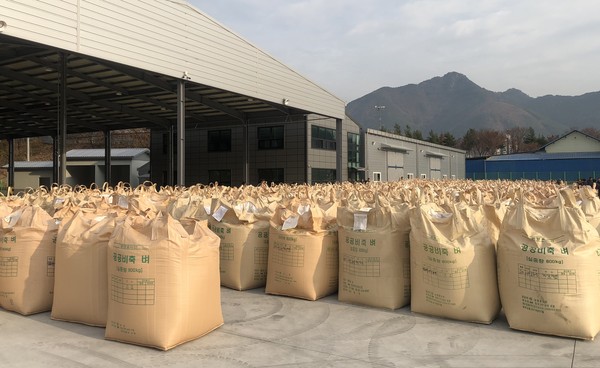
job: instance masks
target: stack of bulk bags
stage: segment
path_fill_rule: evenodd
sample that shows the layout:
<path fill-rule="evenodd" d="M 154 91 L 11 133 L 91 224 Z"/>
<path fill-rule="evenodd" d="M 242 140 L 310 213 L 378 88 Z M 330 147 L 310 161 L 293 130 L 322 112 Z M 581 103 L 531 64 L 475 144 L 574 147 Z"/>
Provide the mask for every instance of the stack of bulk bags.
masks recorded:
<path fill-rule="evenodd" d="M 1 199 L 0 200 L 0 222 L 6 216 L 13 212 L 13 208 L 10 207 L 3 198 Z"/>
<path fill-rule="evenodd" d="M 197 185 L 189 188 L 172 201 L 168 208 L 168 213 L 172 215 L 175 219 L 181 220 L 186 218 L 198 220 L 206 225 L 210 216 L 212 209 L 215 205 L 217 198 L 212 198 L 210 193 L 199 185 Z"/>
<path fill-rule="evenodd" d="M 266 285 L 269 238 L 269 220 L 272 214 L 266 209 L 258 208 L 253 198 L 242 195 L 239 199 L 231 200 L 222 199 L 217 202 L 212 215 L 209 219 L 209 228 L 221 238 L 220 245 L 220 271 L 221 285 L 236 290 L 244 290 L 262 287 Z"/>
<path fill-rule="evenodd" d="M 57 230 L 57 225 L 54 219 L 41 207 L 27 205 L 3 218 L 0 239 L 0 307 L 25 315 L 48 311 L 52 308 L 55 268 L 55 245 Z"/>
<path fill-rule="evenodd" d="M 155 185 L 147 185 L 144 183 L 135 188 L 131 193 L 127 192 L 124 188 L 120 187 L 115 188 L 109 199 L 109 204 L 118 206 L 125 209 L 134 208 L 137 212 L 150 213 L 156 214 L 160 212 L 166 212 L 173 198 L 169 194 L 167 190 L 161 191 L 157 190 Z"/>
<path fill-rule="evenodd" d="M 192 194 L 188 191 L 186 191 L 174 198 L 171 198 L 170 202 L 167 207 L 167 212 L 174 218 L 178 220 L 184 216 L 185 212 L 189 211 L 189 210 L 192 205 Z"/>
<path fill-rule="evenodd" d="M 410 231 L 409 206 L 406 202 L 393 207 L 380 193 L 370 200 L 360 201 L 351 194 L 347 200 L 342 201 L 343 206 L 338 207 L 337 217 L 339 246 L 339 286 L 338 297 L 339 301 L 384 308 L 397 309 L 410 303 L 410 268 L 409 235 Z M 369 197 L 374 196 L 369 192 Z"/>
<path fill-rule="evenodd" d="M 588 221 L 596 230 L 600 231 L 600 198 L 599 198 L 596 190 L 589 186 L 585 185 L 579 189 L 579 195 L 581 203 L 581 208 L 585 215 Z"/>
<path fill-rule="evenodd" d="M 7 190 L 7 196 L 3 199 L 7 206 L 11 208 L 13 212 L 17 210 L 22 207 L 25 203 L 24 197 L 23 196 L 15 195 L 12 194 L 12 189 L 10 186 Z"/>
<path fill-rule="evenodd" d="M 522 194 L 514 206 L 506 214 L 500 234 L 498 245 L 498 274 L 501 299 L 510 328 L 540 333 L 588 339 L 593 339 L 600 329 L 600 284 L 598 278 L 600 267 L 600 240 L 597 231 L 589 224 L 580 208 L 565 205 L 564 196 L 569 197 L 568 189 L 564 189 L 556 196 L 554 205 L 542 205 L 525 201 Z"/>
<path fill-rule="evenodd" d="M 485 224 L 493 243 L 497 246 L 501 226 L 505 215 L 513 200 L 509 198 L 501 198 L 498 187 L 493 192 L 493 196 L 491 201 L 485 201 L 482 204 L 482 208 L 485 218 Z"/>
<path fill-rule="evenodd" d="M 301 200 L 292 200 L 288 204 L 278 207 L 270 222 L 267 282 L 265 292 L 271 294 L 290 296 L 310 300 L 315 300 L 334 293 L 338 290 L 338 245 L 336 217 L 337 207 L 336 202 L 324 202 L 320 204 L 305 197 Z"/>
<path fill-rule="evenodd" d="M 445 207 L 450 208 L 451 212 L 444 211 L 436 202 L 420 203 L 412 210 L 410 217 L 411 230 L 410 237 L 411 281 L 411 310 L 420 313 L 459 320 L 482 323 L 491 323 L 500 312 L 500 305 L 497 285 L 495 247 L 483 225 L 474 220 L 482 217 L 473 213 L 473 209 L 463 202 L 447 203 Z"/>
<path fill-rule="evenodd" d="M 51 317 L 53 319 L 104 327 L 106 323 L 108 303 L 107 264 L 107 249 L 109 239 L 115 227 L 116 214 L 99 213 L 92 209 L 81 209 L 61 226 L 57 239 L 56 250 L 56 273 L 54 295 Z"/>
<path fill-rule="evenodd" d="M 109 242 L 107 255 L 109 295 L 105 337 L 109 339 L 166 350 L 209 333 L 223 324 L 220 300 L 219 263 L 219 238 L 198 222 L 191 234 L 172 216 L 159 214 L 153 218 L 131 214 L 118 223 Z"/>

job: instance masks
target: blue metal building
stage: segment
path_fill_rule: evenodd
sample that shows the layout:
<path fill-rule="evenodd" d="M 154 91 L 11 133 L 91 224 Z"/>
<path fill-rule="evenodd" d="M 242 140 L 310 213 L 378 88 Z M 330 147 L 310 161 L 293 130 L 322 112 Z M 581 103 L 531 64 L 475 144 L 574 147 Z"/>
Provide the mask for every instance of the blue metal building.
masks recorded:
<path fill-rule="evenodd" d="M 466 177 L 476 180 L 485 179 L 529 179 L 574 181 L 591 177 L 596 178 L 600 177 L 600 140 L 578 131 L 574 130 L 534 152 L 503 155 L 466 159 Z"/>

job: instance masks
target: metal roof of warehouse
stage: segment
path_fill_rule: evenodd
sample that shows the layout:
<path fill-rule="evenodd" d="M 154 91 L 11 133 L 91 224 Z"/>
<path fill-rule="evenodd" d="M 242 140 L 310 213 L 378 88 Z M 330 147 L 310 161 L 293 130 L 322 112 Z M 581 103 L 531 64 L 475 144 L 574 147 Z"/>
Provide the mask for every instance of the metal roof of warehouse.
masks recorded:
<path fill-rule="evenodd" d="M 487 157 L 487 161 L 514 161 L 537 160 L 552 160 L 575 159 L 600 159 L 600 152 L 573 152 L 555 153 L 535 152 L 530 153 L 522 153 L 492 156 L 488 158 Z"/>
<path fill-rule="evenodd" d="M 0 18 L 0 139 L 56 135 L 57 129 L 60 52 L 67 53 L 68 133 L 115 130 L 141 127 L 167 129 L 175 124 L 177 117 L 177 85 L 182 79 L 186 80 L 186 125 L 191 126 L 237 122 L 299 114 L 313 113 L 343 119 L 344 102 L 276 60 L 184 1 L 149 0 L 144 2 L 125 0 L 103 4 L 90 0 L 50 2 L 34 7 L 29 0 L 15 0 L 3 3 Z"/>

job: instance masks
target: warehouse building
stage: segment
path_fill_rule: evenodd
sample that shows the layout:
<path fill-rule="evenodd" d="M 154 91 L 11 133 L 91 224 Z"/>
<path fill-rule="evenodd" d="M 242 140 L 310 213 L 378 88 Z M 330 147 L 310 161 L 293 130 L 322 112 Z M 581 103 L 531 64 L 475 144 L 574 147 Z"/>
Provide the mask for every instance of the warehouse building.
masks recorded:
<path fill-rule="evenodd" d="M 571 182 L 591 177 L 596 178 L 600 176 L 600 140 L 577 130 L 573 130 L 533 152 L 502 155 L 478 158 L 467 159 L 466 166 L 467 171 L 466 176 L 472 179 L 508 179 L 512 180 L 521 179 L 552 180 L 561 180 Z"/>
<path fill-rule="evenodd" d="M 161 184 L 191 185 L 199 181 L 229 181 L 233 184 L 268 179 L 292 182 L 327 179 L 334 173 L 337 180 L 341 180 L 346 169 L 343 160 L 343 144 L 328 145 L 331 131 L 315 129 L 315 144 L 323 144 L 323 152 L 311 153 L 315 164 L 307 167 L 308 148 L 299 137 L 312 137 L 312 124 L 336 131 L 336 142 L 342 142 L 344 132 L 345 102 L 272 57 L 201 11 L 182 0 L 127 0 L 103 2 L 92 0 L 66 0 L 58 2 L 33 2 L 29 0 L 3 2 L 0 23 L 0 138 L 8 142 L 9 160 L 8 171 L 9 185 L 15 186 L 14 139 L 37 136 L 51 136 L 54 142 L 52 182 L 66 183 L 66 134 L 99 131 L 105 135 L 105 153 L 111 149 L 111 132 L 119 129 L 148 128 L 152 129 L 151 178 Z M 106 178 L 112 178 L 111 154 L 105 155 Z M 211 165 L 205 170 L 198 169 L 203 160 Z M 331 167 L 332 151 L 336 166 Z M 232 147 L 227 152 L 229 139 Z"/>
<path fill-rule="evenodd" d="M 416 178 L 427 179 L 463 179 L 465 175 L 465 159 L 466 151 L 410 138 L 376 130 L 368 129 L 364 135 L 364 143 L 367 166 L 366 168 L 368 177 L 374 181 L 395 181 L 401 179 L 412 179 Z"/>
<path fill-rule="evenodd" d="M 338 180 L 347 180 L 352 172 L 354 163 L 347 152 L 358 149 L 355 143 L 360 132 L 359 126 L 346 116 L 341 123 L 341 140 L 337 133 L 338 125 L 335 119 L 325 117 L 314 114 L 301 115 L 270 119 L 254 119 L 246 125 L 226 124 L 211 127 L 199 126 L 186 131 L 188 142 L 186 149 L 187 164 L 186 169 L 188 183 L 219 183 L 223 185 L 257 184 L 263 181 L 270 183 L 308 183 L 331 182 Z M 154 154 L 151 163 L 151 180 L 161 183 L 167 179 L 167 152 L 169 133 L 153 132 L 151 150 Z M 248 158 L 248 177 L 244 175 L 244 157 Z M 338 149 L 341 150 L 340 167 L 337 166 L 338 156 Z"/>
<path fill-rule="evenodd" d="M 222 126 L 211 129 L 201 128 L 189 130 L 186 134 L 191 142 L 186 149 L 188 180 L 198 183 L 219 183 L 223 185 L 239 185 L 243 183 L 243 162 L 239 158 L 244 156 L 243 148 L 248 146 L 249 168 L 249 184 L 257 184 L 263 181 L 270 183 L 314 183 L 333 182 L 337 180 L 337 150 L 341 144 L 341 180 L 360 181 L 368 179 L 375 181 L 395 181 L 403 178 L 456 179 L 465 177 L 465 151 L 380 131 L 362 128 L 347 115 L 342 124 L 341 140 L 338 140 L 336 120 L 312 115 L 307 115 L 285 121 L 256 121 L 248 127 L 248 142 L 244 141 L 243 126 Z M 165 158 L 168 134 L 152 134 L 152 152 L 163 152 L 162 159 L 152 161 L 152 181 L 159 182 L 166 179 Z"/>

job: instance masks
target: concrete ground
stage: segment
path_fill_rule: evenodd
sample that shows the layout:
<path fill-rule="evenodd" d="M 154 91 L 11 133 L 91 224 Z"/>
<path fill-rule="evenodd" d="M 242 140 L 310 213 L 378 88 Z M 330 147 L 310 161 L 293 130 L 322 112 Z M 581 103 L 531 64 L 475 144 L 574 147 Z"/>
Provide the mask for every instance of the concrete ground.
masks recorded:
<path fill-rule="evenodd" d="M 67 368 L 76 367 L 122 368 L 135 367 L 341 367 L 345 368 L 358 367 L 541 367 L 547 368 L 600 367 L 600 338 L 593 342 L 541 335 L 511 330 L 502 316 L 489 326 L 441 319 L 411 313 L 409 307 L 393 311 L 351 305 L 338 302 L 336 294 L 314 302 L 285 297 L 265 295 L 263 289 L 241 292 L 222 288 L 222 302 L 225 324 L 208 335 L 165 352 L 153 349 L 104 340 L 104 329 L 51 320 L 49 312 L 26 317 L 0 309 L 0 367 L 20 368 L 51 367 Z"/>

